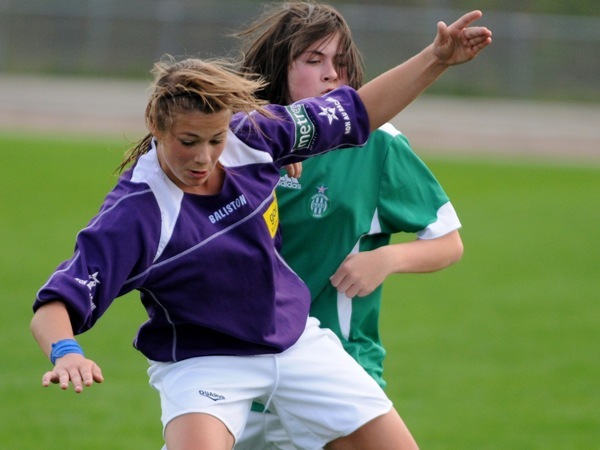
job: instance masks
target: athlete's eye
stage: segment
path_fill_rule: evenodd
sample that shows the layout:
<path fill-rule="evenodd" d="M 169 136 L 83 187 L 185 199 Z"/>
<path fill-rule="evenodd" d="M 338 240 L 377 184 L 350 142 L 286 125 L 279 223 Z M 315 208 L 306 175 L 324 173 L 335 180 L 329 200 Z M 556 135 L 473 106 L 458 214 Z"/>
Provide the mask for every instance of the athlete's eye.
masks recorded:
<path fill-rule="evenodd" d="M 318 53 L 312 52 L 308 52 L 304 55 L 306 56 L 305 61 L 306 64 L 308 64 L 312 65 L 321 63 L 323 58 Z"/>
<path fill-rule="evenodd" d="M 348 65 L 348 63 L 346 59 L 344 58 L 337 58 L 335 62 L 336 67 L 343 69 L 345 69 Z"/>

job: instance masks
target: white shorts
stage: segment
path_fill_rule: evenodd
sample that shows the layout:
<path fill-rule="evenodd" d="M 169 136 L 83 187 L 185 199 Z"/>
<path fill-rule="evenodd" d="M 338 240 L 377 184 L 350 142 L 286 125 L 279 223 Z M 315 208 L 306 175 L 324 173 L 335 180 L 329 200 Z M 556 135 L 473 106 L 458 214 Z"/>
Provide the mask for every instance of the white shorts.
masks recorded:
<path fill-rule="evenodd" d="M 246 424 L 241 437 L 235 446 L 235 450 L 295 450 L 297 449 L 293 444 L 288 434 L 277 415 L 267 412 L 250 411 Z"/>
<path fill-rule="evenodd" d="M 304 332 L 294 345 L 282 353 L 244 357 L 232 356 L 210 356 L 193 358 L 174 363 L 151 362 L 148 370 L 151 385 L 160 393 L 163 429 L 173 419 L 186 413 L 205 413 L 221 419 L 238 442 L 244 428 L 253 400 L 257 400 L 277 415 L 297 449 L 320 449 L 327 443 L 339 437 L 348 435 L 369 421 L 390 411 L 392 404 L 383 391 L 355 360 L 345 352 L 338 338 L 329 330 L 319 328 L 317 319 L 309 318 Z"/>

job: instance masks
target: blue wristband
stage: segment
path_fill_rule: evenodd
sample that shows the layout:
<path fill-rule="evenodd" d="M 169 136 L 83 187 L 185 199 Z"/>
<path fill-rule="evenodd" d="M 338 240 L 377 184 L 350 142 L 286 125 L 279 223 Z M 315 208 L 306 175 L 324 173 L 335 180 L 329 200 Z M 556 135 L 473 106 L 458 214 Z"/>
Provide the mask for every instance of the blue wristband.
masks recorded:
<path fill-rule="evenodd" d="M 52 348 L 50 356 L 50 359 L 53 365 L 55 365 L 57 359 L 62 357 L 70 353 L 76 353 L 81 355 L 85 355 L 84 354 L 82 349 L 76 340 L 72 339 L 64 339 L 52 344 Z"/>

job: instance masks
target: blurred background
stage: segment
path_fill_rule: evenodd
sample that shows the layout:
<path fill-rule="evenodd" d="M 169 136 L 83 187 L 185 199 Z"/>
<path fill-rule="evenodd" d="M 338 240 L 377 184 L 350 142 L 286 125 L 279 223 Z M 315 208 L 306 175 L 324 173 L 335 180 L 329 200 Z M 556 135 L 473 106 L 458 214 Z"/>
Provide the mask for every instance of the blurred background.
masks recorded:
<path fill-rule="evenodd" d="M 364 57 L 368 79 L 405 60 L 433 41 L 438 19 L 450 23 L 471 9 L 482 9 L 484 16 L 478 23 L 493 29 L 493 44 L 471 63 L 453 68 L 393 121 L 446 188 L 461 218 L 465 255 L 459 264 L 435 274 L 390 277 L 384 287 L 383 338 L 389 353 L 385 363 L 388 391 L 423 448 L 438 450 L 474 449 L 495 450 L 590 450 L 600 443 L 600 302 L 600 172 L 600 2 L 596 0 L 399 0 L 337 1 L 330 1 L 348 20 Z M 70 257 L 76 232 L 83 228 L 113 184 L 122 152 L 145 133 L 144 116 L 152 64 L 163 55 L 211 57 L 234 56 L 238 43 L 230 35 L 262 11 L 262 0 L 0 0 L 0 180 L 4 189 L 0 199 L 0 348 L 0 447 L 4 449 L 142 449 L 162 447 L 158 397 L 147 384 L 146 360 L 128 345 L 145 316 L 135 292 L 117 300 L 97 327 L 77 338 L 103 369 L 107 382 L 80 395 L 39 387 L 42 374 L 50 367 L 28 331 L 34 294 L 61 260 Z"/>
<path fill-rule="evenodd" d="M 387 1 L 366 2 L 330 1 L 347 19 L 365 59 L 368 79 L 414 55 L 433 40 L 438 19 L 450 23 L 470 9 L 482 9 L 485 15 L 478 23 L 493 29 L 493 45 L 472 63 L 452 68 L 395 122 L 411 139 L 414 145 L 426 151 L 443 147 L 444 151 L 527 153 L 552 157 L 567 155 L 570 160 L 600 156 L 600 4 L 595 0 L 509 0 L 500 2 L 463 0 Z M 0 0 L 0 130 L 28 129 L 55 132 L 144 133 L 143 114 L 152 64 L 164 54 L 205 57 L 235 56 L 238 43 L 231 35 L 261 11 L 265 2 L 250 0 Z"/>
<path fill-rule="evenodd" d="M 600 4 L 595 0 L 507 0 L 503 1 L 437 0 L 412 1 L 398 0 L 360 2 L 335 0 L 330 3 L 338 8 L 348 20 L 365 58 L 369 75 L 376 74 L 412 55 L 433 39 L 437 20 L 452 21 L 468 10 L 481 9 L 485 14 L 480 23 L 494 29 L 494 45 L 477 64 L 477 71 L 470 68 L 454 70 L 432 89 L 432 93 L 600 102 Z M 220 56 L 230 53 L 237 43 L 228 35 L 260 11 L 262 2 L 249 0 L 0 0 L 0 73 L 145 78 L 153 62 L 164 53 L 178 55 Z"/>

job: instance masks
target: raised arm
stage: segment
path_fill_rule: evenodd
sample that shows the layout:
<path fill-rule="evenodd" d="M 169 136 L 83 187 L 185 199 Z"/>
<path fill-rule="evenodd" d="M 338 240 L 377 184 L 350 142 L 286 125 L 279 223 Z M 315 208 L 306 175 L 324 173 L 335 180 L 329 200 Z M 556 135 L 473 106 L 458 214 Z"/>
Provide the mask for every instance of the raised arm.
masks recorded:
<path fill-rule="evenodd" d="M 437 34 L 433 43 L 419 53 L 400 65 L 382 74 L 360 88 L 358 92 L 367 109 L 372 131 L 391 119 L 407 106 L 428 87 L 432 84 L 445 72 L 448 67 L 468 62 L 477 56 L 479 52 L 491 43 L 492 32 L 487 27 L 470 27 L 469 25 L 482 16 L 481 11 L 475 10 L 464 15 L 449 26 L 440 21 L 437 25 Z"/>

